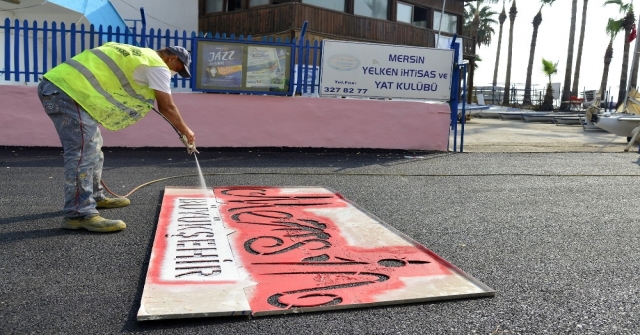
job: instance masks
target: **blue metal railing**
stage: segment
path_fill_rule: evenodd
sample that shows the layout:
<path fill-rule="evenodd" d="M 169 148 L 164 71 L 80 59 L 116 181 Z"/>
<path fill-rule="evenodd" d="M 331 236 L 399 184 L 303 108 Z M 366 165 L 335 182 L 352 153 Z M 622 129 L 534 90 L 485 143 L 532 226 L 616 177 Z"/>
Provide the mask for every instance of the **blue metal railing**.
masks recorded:
<path fill-rule="evenodd" d="M 148 48 L 157 49 L 173 45 L 179 45 L 189 50 L 194 50 L 194 39 L 198 37 L 219 40 L 254 41 L 251 36 L 203 33 L 147 28 L 144 23 L 139 30 L 137 26 L 127 29 L 89 25 L 89 26 L 72 24 L 68 26 L 62 23 L 43 21 L 41 26 L 37 21 L 29 22 L 6 18 L 0 28 L 0 37 L 4 37 L 4 61 L 0 65 L 0 78 L 7 81 L 26 82 L 38 82 L 40 77 L 50 69 L 80 53 L 86 49 L 90 49 L 108 42 L 126 43 Z M 322 49 L 321 45 L 316 40 L 311 44 L 308 40 L 303 42 L 293 40 L 297 54 L 296 63 L 298 73 L 296 93 L 318 93 L 317 76 Z M 172 78 L 173 87 L 191 88 L 191 80 L 177 77 Z M 283 40 L 264 37 L 256 40 L 265 43 L 291 43 L 290 39 Z M 195 71 L 195 62 L 192 62 L 192 71 Z"/>

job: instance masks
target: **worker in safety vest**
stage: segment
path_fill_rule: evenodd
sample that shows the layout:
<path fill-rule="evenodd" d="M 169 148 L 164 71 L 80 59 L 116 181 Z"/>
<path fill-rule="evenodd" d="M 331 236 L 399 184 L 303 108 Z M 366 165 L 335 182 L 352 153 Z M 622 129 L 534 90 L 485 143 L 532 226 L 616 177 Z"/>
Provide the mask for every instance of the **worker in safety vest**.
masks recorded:
<path fill-rule="evenodd" d="M 64 151 L 64 214 L 63 229 L 84 229 L 97 232 L 112 232 L 126 229 L 124 221 L 106 219 L 100 216 L 97 209 L 123 207 L 131 204 L 128 198 L 107 198 L 100 183 L 104 157 L 101 149 L 103 142 L 98 124 L 115 131 L 129 126 L 140 120 L 157 102 L 159 111 L 180 133 L 189 153 L 198 152 L 195 148 L 195 134 L 184 121 L 172 98 L 170 86 L 170 78 L 177 73 L 184 78 L 189 78 L 190 54 L 185 48 L 175 46 L 157 50 L 110 42 L 100 47 L 85 51 L 48 71 L 38 87 L 38 94 L 45 110 L 54 123 Z"/>

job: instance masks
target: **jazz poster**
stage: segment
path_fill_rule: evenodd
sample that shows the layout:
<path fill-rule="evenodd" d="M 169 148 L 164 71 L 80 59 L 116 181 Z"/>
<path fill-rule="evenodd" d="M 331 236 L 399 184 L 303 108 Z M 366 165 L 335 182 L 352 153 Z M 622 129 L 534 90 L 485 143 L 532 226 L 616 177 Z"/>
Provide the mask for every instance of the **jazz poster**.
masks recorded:
<path fill-rule="evenodd" d="M 205 87 L 228 88 L 240 88 L 242 85 L 243 59 L 243 46 L 238 44 L 202 43 L 202 53 L 205 66 L 201 67 L 202 74 L 201 78 L 201 86 Z"/>

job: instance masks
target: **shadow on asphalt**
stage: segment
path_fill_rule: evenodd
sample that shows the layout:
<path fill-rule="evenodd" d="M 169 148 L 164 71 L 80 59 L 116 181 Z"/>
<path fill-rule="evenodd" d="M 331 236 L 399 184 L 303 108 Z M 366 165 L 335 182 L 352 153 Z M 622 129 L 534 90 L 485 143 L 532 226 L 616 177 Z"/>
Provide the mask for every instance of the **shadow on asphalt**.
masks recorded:
<path fill-rule="evenodd" d="M 326 168 L 335 168 L 339 171 L 346 169 L 370 166 L 396 166 L 410 163 L 415 159 L 435 159 L 450 155 L 449 153 L 405 150 L 367 149 L 269 148 L 199 148 L 198 160 L 202 168 L 298 168 L 303 167 Z M 152 166 L 173 167 L 192 167 L 194 160 L 192 156 L 186 154 L 185 150 L 180 148 L 115 148 L 103 147 L 105 158 L 104 171 L 120 167 L 143 167 L 148 168 Z M 0 166 L 17 167 L 63 167 L 63 162 L 61 148 L 25 147 L 0 147 Z"/>
<path fill-rule="evenodd" d="M 18 242 L 25 240 L 30 240 L 42 238 L 48 238 L 72 234 L 78 234 L 77 232 L 73 232 L 56 227 L 54 228 L 43 229 L 35 230 L 30 230 L 18 232 L 4 233 L 0 233 L 0 245 L 8 244 Z M 86 232 L 86 234 L 91 234 L 90 232 Z"/>
<path fill-rule="evenodd" d="M 0 224 L 8 224 L 24 222 L 37 220 L 42 219 L 56 218 L 60 218 L 64 216 L 63 211 L 59 211 L 27 215 L 12 217 L 0 218 Z"/>

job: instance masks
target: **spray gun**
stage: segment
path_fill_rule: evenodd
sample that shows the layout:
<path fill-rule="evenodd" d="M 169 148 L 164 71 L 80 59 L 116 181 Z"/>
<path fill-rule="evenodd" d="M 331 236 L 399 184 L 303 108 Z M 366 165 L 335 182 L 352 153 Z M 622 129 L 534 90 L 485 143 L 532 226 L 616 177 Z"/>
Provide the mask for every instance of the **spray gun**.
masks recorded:
<path fill-rule="evenodd" d="M 195 144 L 196 143 L 189 143 L 187 138 L 186 135 L 182 134 L 179 131 L 178 134 L 180 139 L 186 147 L 188 154 L 192 154 L 196 153 L 199 154 L 199 151 L 196 149 Z"/>
<path fill-rule="evenodd" d="M 178 135 L 180 140 L 182 141 L 186 148 L 188 154 L 192 154 L 196 153 L 199 154 L 199 152 L 196 148 L 194 143 L 189 143 L 186 135 L 182 134 L 173 124 L 164 115 L 154 108 L 152 108 L 153 110 L 161 116 L 171 125 Z"/>

